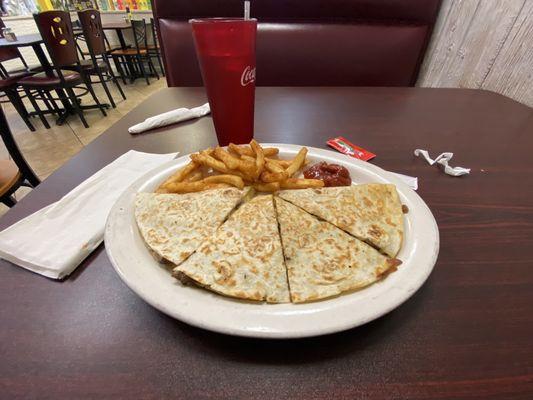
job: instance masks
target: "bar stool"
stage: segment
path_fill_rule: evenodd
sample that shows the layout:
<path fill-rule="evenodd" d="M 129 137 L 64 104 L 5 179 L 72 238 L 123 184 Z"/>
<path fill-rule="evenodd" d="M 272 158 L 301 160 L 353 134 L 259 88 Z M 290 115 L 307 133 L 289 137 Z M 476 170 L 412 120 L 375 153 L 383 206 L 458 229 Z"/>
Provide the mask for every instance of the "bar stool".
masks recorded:
<path fill-rule="evenodd" d="M 98 108 L 105 117 L 106 115 L 105 108 L 98 99 L 92 87 L 91 81 L 87 74 L 83 73 L 83 68 L 79 60 L 75 43 L 69 12 L 53 10 L 35 14 L 34 18 L 53 63 L 53 71 L 38 74 L 21 79 L 19 83 L 24 89 L 35 110 L 39 110 L 36 99 L 45 99 L 47 92 L 56 91 L 59 100 L 69 100 L 73 109 L 85 127 L 89 126 L 86 121 L 82 110 Z M 86 95 L 88 91 L 97 105 L 81 106 L 78 101 L 78 97 Z M 80 88 L 85 90 L 82 94 L 76 95 L 73 88 Z M 81 72 L 62 70 L 62 68 L 73 68 Z M 49 125 L 41 113 L 42 124 Z M 52 105 L 58 112 L 60 111 L 54 101 Z M 71 111 L 67 109 L 64 115 L 65 117 Z M 80 87 L 83 82 L 86 88 Z"/>
<path fill-rule="evenodd" d="M 18 147 L 13 137 L 6 119 L 2 108 L 0 106 L 0 135 L 9 153 L 12 160 L 0 160 L 0 201 L 9 207 L 15 206 L 16 201 L 12 194 L 21 186 L 35 187 L 40 183 L 39 179 L 25 160 Z"/>
<path fill-rule="evenodd" d="M 106 49 L 104 32 L 102 28 L 101 19 L 99 11 L 92 9 L 83 10 L 78 12 L 78 16 L 90 56 L 90 60 L 85 60 L 81 62 L 83 72 L 90 75 L 97 75 L 106 93 L 113 108 L 116 107 L 114 100 L 107 86 L 106 82 L 113 81 L 120 93 L 123 99 L 126 100 L 126 97 L 110 65 Z"/>
<path fill-rule="evenodd" d="M 141 76 L 145 79 L 147 84 L 150 85 L 149 77 L 144 67 L 145 60 L 151 73 L 158 79 L 159 78 L 147 49 L 148 45 L 147 40 L 146 24 L 144 20 L 137 21 L 132 19 L 131 23 L 133 31 L 133 35 L 135 46 L 135 48 L 119 49 L 111 52 L 111 56 L 116 59 L 118 58 L 123 65 L 129 64 L 122 61 L 125 60 L 136 61 L 136 67 L 140 70 Z M 134 71 L 130 71 L 131 78 L 131 82 L 133 82 L 137 73 Z M 134 65 L 134 63 L 128 63 Z"/>
<path fill-rule="evenodd" d="M 165 77 L 165 73 L 163 65 L 161 59 L 160 47 L 159 46 L 157 32 L 155 24 L 154 18 L 150 18 L 150 22 L 152 34 L 152 44 L 149 44 L 147 48 L 148 54 L 152 57 L 156 58 L 160 67 L 161 72 L 163 77 L 164 75 Z"/>

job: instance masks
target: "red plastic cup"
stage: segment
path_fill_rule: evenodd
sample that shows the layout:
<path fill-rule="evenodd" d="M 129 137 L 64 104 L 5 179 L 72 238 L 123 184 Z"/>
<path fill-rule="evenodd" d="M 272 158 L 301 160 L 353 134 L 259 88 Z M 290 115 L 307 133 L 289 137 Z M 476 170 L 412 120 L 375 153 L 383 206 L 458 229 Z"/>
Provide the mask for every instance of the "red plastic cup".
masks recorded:
<path fill-rule="evenodd" d="M 239 18 L 211 18 L 207 19 L 194 19 L 190 20 L 198 58 L 204 83 L 207 93 L 219 145 L 226 146 L 231 142 L 236 143 L 249 143 L 253 137 L 254 123 L 255 77 L 256 56 L 255 51 L 257 20 L 253 19 L 246 20 Z"/>

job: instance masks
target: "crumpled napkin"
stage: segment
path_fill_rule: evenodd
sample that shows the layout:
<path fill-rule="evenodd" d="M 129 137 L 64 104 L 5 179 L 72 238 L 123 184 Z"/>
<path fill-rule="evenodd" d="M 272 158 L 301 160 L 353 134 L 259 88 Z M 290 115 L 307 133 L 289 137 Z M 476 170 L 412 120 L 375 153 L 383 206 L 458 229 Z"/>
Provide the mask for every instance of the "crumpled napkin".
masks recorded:
<path fill-rule="evenodd" d="M 129 128 L 128 130 L 130 134 L 138 134 L 148 130 L 180 122 L 187 120 L 204 116 L 210 112 L 209 102 L 204 105 L 190 109 L 186 108 L 180 108 L 148 118 L 144 121 Z"/>
<path fill-rule="evenodd" d="M 471 170 L 468 168 L 458 167 L 451 167 L 448 162 L 452 159 L 454 154 L 450 152 L 446 152 L 442 153 L 434 159 L 431 159 L 427 150 L 419 149 L 414 150 L 414 155 L 417 157 L 421 155 L 426 160 L 429 165 L 439 164 L 444 166 L 444 172 L 449 175 L 454 176 L 459 176 L 469 174 Z"/>
<path fill-rule="evenodd" d="M 0 257 L 36 273 L 55 279 L 61 279 L 67 276 L 102 242 L 108 213 L 120 195 L 136 180 L 147 172 L 170 160 L 174 159 L 177 153 L 165 154 L 150 154 L 131 150 L 90 177 L 58 201 L 38 211 L 0 232 Z"/>

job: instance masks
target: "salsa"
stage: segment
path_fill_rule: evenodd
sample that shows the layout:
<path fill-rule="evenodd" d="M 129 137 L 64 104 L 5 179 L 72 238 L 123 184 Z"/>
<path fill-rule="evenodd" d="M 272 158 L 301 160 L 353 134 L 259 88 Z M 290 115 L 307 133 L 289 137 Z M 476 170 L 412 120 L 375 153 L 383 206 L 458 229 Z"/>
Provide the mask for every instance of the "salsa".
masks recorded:
<path fill-rule="evenodd" d="M 350 186 L 352 182 L 349 172 L 345 167 L 335 164 L 329 164 L 325 162 L 320 162 L 309 167 L 303 172 L 306 179 L 319 179 L 323 181 L 326 187 L 339 186 Z"/>

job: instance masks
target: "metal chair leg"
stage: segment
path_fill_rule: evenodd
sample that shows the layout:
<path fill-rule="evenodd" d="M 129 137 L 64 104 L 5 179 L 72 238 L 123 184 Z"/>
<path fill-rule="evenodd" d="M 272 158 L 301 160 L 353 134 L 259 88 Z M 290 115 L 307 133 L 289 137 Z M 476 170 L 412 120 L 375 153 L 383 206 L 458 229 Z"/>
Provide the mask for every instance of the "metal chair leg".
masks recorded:
<path fill-rule="evenodd" d="M 16 200 L 13 196 L 7 196 L 1 199 L 2 204 L 3 202 L 7 207 L 11 207 L 10 208 L 16 205 L 17 201 Z"/>
<path fill-rule="evenodd" d="M 116 108 L 116 105 L 112 96 L 107 86 L 107 84 L 103 76 L 102 72 L 98 69 L 97 72 L 100 82 L 101 83 L 113 108 Z"/>
<path fill-rule="evenodd" d="M 126 97 L 117 79 L 111 66 L 108 58 L 104 55 L 103 59 L 106 64 L 108 68 L 108 74 L 111 78 L 113 82 L 119 91 L 123 99 L 126 100 Z"/>
<path fill-rule="evenodd" d="M 85 75 L 83 78 L 88 89 L 96 104 L 104 116 L 107 116 L 105 109 L 101 104 L 94 91 L 91 81 L 90 76 Z"/>
<path fill-rule="evenodd" d="M 28 113 L 16 89 L 14 90 L 7 90 L 6 95 L 29 129 L 30 131 L 34 132 L 35 128 L 29 119 Z"/>
<path fill-rule="evenodd" d="M 159 64 L 162 76 L 165 77 L 165 72 L 159 52 L 158 50 L 155 54 Z"/>
<path fill-rule="evenodd" d="M 154 76 L 156 75 L 155 69 L 150 61 L 152 57 L 148 56 L 146 58 L 149 71 L 148 72 Z"/>
<path fill-rule="evenodd" d="M 149 78 L 146 72 L 145 71 L 142 58 L 140 55 L 136 55 L 138 56 L 136 57 L 143 77 L 145 78 L 147 85 L 150 85 Z"/>
<path fill-rule="evenodd" d="M 46 129 L 50 129 L 50 126 L 46 118 L 39 107 L 32 93 L 31 94 L 31 89 L 25 88 L 24 89 L 24 90 L 30 102 L 34 108 L 34 109 L 37 113 L 39 117 Z"/>
<path fill-rule="evenodd" d="M 85 128 L 88 128 L 89 126 L 86 121 L 82 111 L 79 105 L 78 100 L 72 88 L 65 88 L 66 91 L 71 102 L 73 107 Z"/>
<path fill-rule="evenodd" d="M 124 66 L 127 71 L 128 76 L 129 74 L 130 83 L 134 83 L 135 80 L 138 75 L 137 57 L 136 56 L 132 57 L 128 56 L 125 56 L 125 61 Z"/>
<path fill-rule="evenodd" d="M 114 56 L 116 57 L 112 57 L 116 68 L 122 80 L 124 85 L 126 85 L 127 84 L 126 77 L 122 68 L 119 58 L 119 57 Z"/>
<path fill-rule="evenodd" d="M 40 97 L 42 100 L 48 111 L 52 111 L 52 106 L 44 90 L 39 90 L 38 92 Z"/>
<path fill-rule="evenodd" d="M 53 97 L 51 92 L 50 91 L 46 91 L 45 94 L 47 97 L 52 106 L 53 110 L 50 111 L 54 111 L 52 112 L 59 114 L 61 113 L 61 111 Z"/>
<path fill-rule="evenodd" d="M 156 70 L 154 64 L 152 62 L 152 57 L 148 56 L 147 59 L 149 67 L 152 72 L 155 76 L 158 81 L 160 79 L 159 75 Z"/>
<path fill-rule="evenodd" d="M 111 69 L 110 70 L 110 74 L 114 83 L 119 91 L 124 101 L 125 99 L 126 101 L 126 97 L 120 84 L 118 80 Z"/>

